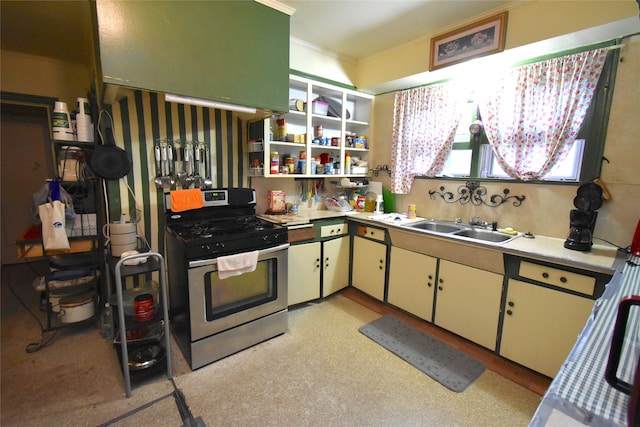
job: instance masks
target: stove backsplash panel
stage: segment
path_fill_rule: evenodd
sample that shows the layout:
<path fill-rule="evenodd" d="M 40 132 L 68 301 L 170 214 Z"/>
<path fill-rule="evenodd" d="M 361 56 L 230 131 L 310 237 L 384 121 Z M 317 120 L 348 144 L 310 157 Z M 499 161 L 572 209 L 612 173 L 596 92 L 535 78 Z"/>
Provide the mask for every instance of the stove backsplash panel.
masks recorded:
<path fill-rule="evenodd" d="M 114 138 L 117 146 L 124 149 L 132 155 L 133 167 L 125 179 L 135 194 L 136 202 L 130 194 L 127 188 L 116 181 L 108 181 L 109 216 L 111 221 L 119 219 L 122 213 L 128 215 L 136 209 L 140 210 L 141 220 L 137 232 L 144 236 L 150 244 L 152 250 L 164 253 L 164 213 L 163 190 L 156 187 L 155 182 L 154 149 L 155 141 L 167 138 L 184 141 L 199 141 L 209 148 L 213 187 L 248 187 L 247 173 L 243 168 L 247 161 L 245 124 L 234 112 L 165 102 L 163 96 L 151 92 L 136 90 L 115 104 L 105 107 L 113 118 Z"/>

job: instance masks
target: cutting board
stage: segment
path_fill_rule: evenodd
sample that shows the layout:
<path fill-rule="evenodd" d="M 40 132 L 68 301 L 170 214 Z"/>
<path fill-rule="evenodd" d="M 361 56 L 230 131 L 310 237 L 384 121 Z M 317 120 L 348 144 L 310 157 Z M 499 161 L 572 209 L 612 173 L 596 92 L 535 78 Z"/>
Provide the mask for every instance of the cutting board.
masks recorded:
<path fill-rule="evenodd" d="M 285 214 L 261 214 L 257 216 L 268 221 L 282 225 L 289 225 L 304 224 L 309 223 L 309 218 L 304 216 L 299 215 Z"/>

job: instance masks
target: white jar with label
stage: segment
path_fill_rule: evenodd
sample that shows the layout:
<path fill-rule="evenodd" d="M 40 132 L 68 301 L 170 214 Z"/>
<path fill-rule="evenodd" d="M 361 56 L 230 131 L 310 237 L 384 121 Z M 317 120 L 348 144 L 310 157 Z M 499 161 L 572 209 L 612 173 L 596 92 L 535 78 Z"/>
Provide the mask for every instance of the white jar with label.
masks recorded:
<path fill-rule="evenodd" d="M 74 141 L 75 137 L 68 108 L 66 102 L 56 101 L 52 117 L 52 124 L 53 138 L 59 140 Z"/>

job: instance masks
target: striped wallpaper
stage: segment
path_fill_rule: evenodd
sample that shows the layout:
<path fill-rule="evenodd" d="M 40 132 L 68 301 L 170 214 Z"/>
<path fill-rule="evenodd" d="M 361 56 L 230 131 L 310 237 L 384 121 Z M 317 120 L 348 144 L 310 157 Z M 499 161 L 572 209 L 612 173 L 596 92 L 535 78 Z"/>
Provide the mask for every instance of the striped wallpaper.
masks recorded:
<path fill-rule="evenodd" d="M 246 139 L 244 122 L 233 113 L 228 111 L 164 102 L 164 98 L 156 93 L 135 90 L 131 95 L 105 108 L 111 114 L 114 122 L 113 131 L 116 144 L 131 154 L 133 165 L 132 169 L 126 177 L 119 180 L 105 181 L 107 189 L 109 223 L 119 219 L 121 213 L 129 214 L 136 209 L 141 210 L 142 218 L 138 227 L 138 233 L 146 238 L 152 250 L 164 253 L 164 211 L 163 190 L 156 187 L 155 182 L 154 145 L 156 140 L 166 138 L 183 141 L 198 141 L 205 144 L 210 150 L 210 162 L 214 187 L 248 187 L 248 179 L 245 172 L 248 159 L 245 147 Z"/>

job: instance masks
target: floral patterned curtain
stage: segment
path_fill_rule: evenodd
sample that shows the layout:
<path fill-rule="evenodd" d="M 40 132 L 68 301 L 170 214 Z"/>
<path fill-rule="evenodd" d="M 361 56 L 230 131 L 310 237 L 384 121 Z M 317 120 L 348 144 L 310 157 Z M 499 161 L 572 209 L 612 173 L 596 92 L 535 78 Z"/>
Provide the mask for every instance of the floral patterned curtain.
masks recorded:
<path fill-rule="evenodd" d="M 452 148 L 456 129 L 460 119 L 464 99 L 459 95 L 465 93 L 453 82 L 416 88 L 398 92 L 395 97 L 395 102 L 393 128 L 391 192 L 398 194 L 409 194 L 415 175 L 434 176 L 441 172 Z"/>
<path fill-rule="evenodd" d="M 486 134 L 500 166 L 509 176 L 526 181 L 540 178 L 547 174 L 557 162 L 565 158 L 572 146 L 583 121 L 605 62 L 606 49 L 598 49 L 525 65 L 507 70 L 498 79 L 497 86 L 489 85 L 490 89 L 478 105 L 483 119 Z"/>

